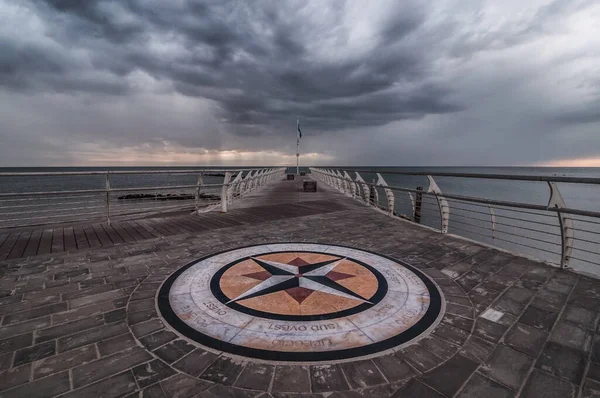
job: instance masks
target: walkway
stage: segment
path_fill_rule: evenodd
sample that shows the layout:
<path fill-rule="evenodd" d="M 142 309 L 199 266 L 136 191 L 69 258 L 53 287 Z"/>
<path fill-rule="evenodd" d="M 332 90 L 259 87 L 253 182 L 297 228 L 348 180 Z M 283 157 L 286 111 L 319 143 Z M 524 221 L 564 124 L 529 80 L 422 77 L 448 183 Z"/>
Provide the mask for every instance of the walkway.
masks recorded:
<path fill-rule="evenodd" d="M 102 226 L 108 238 L 101 239 L 92 224 L 97 241 L 89 238 L 90 225 L 81 227 L 88 245 L 80 244 L 75 233 L 75 245 L 60 244 L 44 243 L 43 233 L 35 253 L 27 244 L 1 252 L 10 260 L 0 256 L 0 397 L 276 397 L 332 398 L 339 397 L 592 397 L 600 393 L 600 335 L 596 335 L 600 305 L 600 285 L 595 280 L 427 230 L 411 223 L 387 217 L 323 186 L 317 194 L 298 192 L 299 182 L 280 181 L 236 203 L 227 214 L 213 213 L 199 217 L 187 216 L 129 222 L 113 226 L 120 241 Z M 155 299 L 159 287 L 171 273 L 199 257 L 247 245 L 277 242 L 310 242 L 350 246 L 386 255 L 407 262 L 433 278 L 444 294 L 446 305 L 444 317 L 428 336 L 411 345 L 363 359 L 310 364 L 272 363 L 250 360 L 199 347 L 172 330 L 158 314 Z"/>

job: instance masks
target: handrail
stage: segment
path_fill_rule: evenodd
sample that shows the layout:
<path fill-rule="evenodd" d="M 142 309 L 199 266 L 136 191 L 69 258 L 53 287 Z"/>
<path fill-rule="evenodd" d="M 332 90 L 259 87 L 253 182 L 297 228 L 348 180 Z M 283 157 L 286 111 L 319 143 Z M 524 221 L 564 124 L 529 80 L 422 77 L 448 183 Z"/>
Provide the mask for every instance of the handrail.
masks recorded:
<path fill-rule="evenodd" d="M 230 172 L 245 172 L 264 169 L 262 168 L 228 169 L 221 169 L 199 168 L 201 169 L 177 170 L 116 170 L 94 171 L 55 172 L 0 172 L 0 177 L 23 176 L 62 176 L 85 175 L 107 175 L 105 174 L 118 175 L 145 174 L 195 174 L 201 172 L 221 173 Z"/>
<path fill-rule="evenodd" d="M 203 168 L 195 170 L 116 170 L 72 172 L 22 172 L 0 173 L 0 177 L 40 177 L 63 176 L 88 176 L 92 175 L 105 177 L 104 187 L 95 189 L 80 189 L 22 192 L 8 192 L 0 193 L 0 209 L 9 209 L 13 207 L 24 207 L 14 203 L 23 200 L 30 200 L 42 209 L 38 210 L 11 212 L 0 212 L 0 215 L 12 215 L 33 213 L 47 213 L 43 216 L 0 219 L 0 228 L 5 222 L 17 223 L 10 227 L 43 224 L 40 220 L 38 224 L 18 224 L 21 220 L 65 218 L 72 216 L 98 214 L 103 212 L 92 212 L 81 214 L 55 214 L 57 213 L 83 209 L 80 207 L 53 207 L 51 201 L 53 197 L 63 200 L 81 198 L 81 195 L 98 194 L 97 198 L 92 195 L 99 205 L 93 208 L 104 207 L 105 219 L 110 225 L 111 219 L 111 210 L 116 210 L 118 216 L 127 215 L 134 211 L 150 209 L 132 205 L 130 210 L 121 203 L 117 204 L 111 203 L 111 194 L 115 193 L 175 190 L 194 190 L 193 197 L 179 202 L 172 202 L 160 208 L 175 208 L 183 205 L 187 206 L 193 201 L 194 210 L 197 214 L 220 207 L 222 212 L 227 212 L 228 205 L 235 199 L 242 198 L 246 193 L 258 189 L 283 172 L 286 168 L 255 168 L 233 169 L 217 169 Z M 131 175 L 166 175 L 170 174 L 183 175 L 197 175 L 196 184 L 167 185 L 134 187 L 129 186 L 119 187 L 111 186 L 111 176 L 124 174 Z M 219 196 L 220 202 L 200 208 L 200 189 L 215 189 L 222 188 Z M 204 184 L 203 176 L 217 173 L 223 173 L 223 182 L 218 184 Z M 71 205 L 82 202 L 67 202 L 62 204 Z M 237 173 L 237 177 L 231 182 L 231 175 Z M 29 204 L 29 208 L 36 206 Z M 155 210 L 160 210 L 158 205 Z"/>
<path fill-rule="evenodd" d="M 522 175 L 474 173 L 461 173 L 439 172 L 420 172 L 386 171 L 384 167 L 380 170 L 368 169 L 350 169 L 332 168 L 335 170 L 346 170 L 356 172 L 377 174 L 377 173 L 397 175 L 422 176 L 455 177 L 485 179 L 516 180 L 523 181 L 554 182 L 574 183 L 595 184 L 600 184 L 600 178 L 592 177 L 578 177 L 556 176 Z"/>
<path fill-rule="evenodd" d="M 447 233 L 451 223 L 485 230 L 488 234 L 453 225 L 451 229 L 487 238 L 493 242 L 500 241 L 546 253 L 560 256 L 549 259 L 564 268 L 568 267 L 572 259 L 600 266 L 600 260 L 591 257 L 587 259 L 572 256 L 571 252 L 579 250 L 582 254 L 600 255 L 600 250 L 595 246 L 581 246 L 582 244 L 593 245 L 596 241 L 589 239 L 588 235 L 600 235 L 600 212 L 567 207 L 556 182 L 584 184 L 600 184 L 600 178 L 489 174 L 475 173 L 440 173 L 387 171 L 382 168 L 378 170 L 352 169 L 335 168 L 331 169 L 311 168 L 311 172 L 320 180 L 349 195 L 348 184 L 352 187 L 352 197 L 365 202 L 368 205 L 391 216 L 398 216 L 394 211 L 397 199 L 390 191 L 407 193 L 412 211 L 411 220 L 420 223 L 423 213 L 434 211 L 442 222 L 437 230 L 442 233 Z M 546 182 L 550 190 L 547 205 L 536 204 L 505 200 L 498 200 L 466 195 L 443 193 L 432 176 L 439 176 L 504 180 L 513 180 Z M 426 176 L 430 187 L 426 190 L 389 185 L 383 179 L 382 174 L 399 175 L 413 175 Z M 455 219 L 450 223 L 451 207 L 450 202 L 468 206 L 487 207 L 486 212 L 473 210 L 474 213 L 487 214 L 489 219 L 470 216 L 469 209 L 462 207 L 454 207 L 464 213 L 454 215 L 460 220 Z M 377 189 L 382 189 L 388 193 L 387 209 L 379 204 Z M 581 222 L 599 225 L 598 230 L 576 228 L 573 222 Z M 378 182 L 369 183 L 364 180 L 364 173 L 372 173 Z M 538 220 L 536 216 L 553 217 L 557 224 Z M 520 218 L 503 215 L 504 211 L 519 213 Z M 545 245 L 558 246 L 560 251 L 550 250 L 545 246 L 539 246 L 540 243 Z M 525 224 L 502 222 L 503 218 L 520 221 Z M 519 238 L 516 240 L 508 240 L 498 236 L 499 234 Z M 595 221 L 571 217 L 574 215 L 590 218 Z M 576 231 L 584 234 L 583 238 L 574 236 Z M 353 171 L 356 176 L 353 180 L 350 176 Z M 430 218 L 428 224 L 434 223 Z M 425 198 L 433 198 L 426 202 Z M 431 201 L 436 201 L 437 206 Z"/>

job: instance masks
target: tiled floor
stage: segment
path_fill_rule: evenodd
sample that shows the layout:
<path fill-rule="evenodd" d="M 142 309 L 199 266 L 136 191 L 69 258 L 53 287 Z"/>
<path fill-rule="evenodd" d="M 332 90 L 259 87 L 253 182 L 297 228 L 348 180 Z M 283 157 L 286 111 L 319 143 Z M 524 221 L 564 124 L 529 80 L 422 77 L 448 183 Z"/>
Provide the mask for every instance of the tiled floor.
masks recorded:
<path fill-rule="evenodd" d="M 191 232 L 92 249 L 7 260 L 0 262 L 0 397 L 90 397 L 94 396 L 191 397 L 498 397 L 593 397 L 600 391 L 600 335 L 597 330 L 600 307 L 600 286 L 596 280 L 425 230 L 417 226 L 387 217 L 367 208 L 353 207 L 338 211 L 198 232 Z M 196 347 L 171 329 L 158 315 L 154 298 L 161 284 L 172 272 L 200 257 L 249 244 L 305 241 L 354 247 L 387 255 L 410 263 L 437 281 L 448 304 L 443 318 L 428 337 L 405 348 L 369 359 L 339 363 L 305 365 L 260 363 Z M 252 208 L 243 209 L 252 217 Z"/>

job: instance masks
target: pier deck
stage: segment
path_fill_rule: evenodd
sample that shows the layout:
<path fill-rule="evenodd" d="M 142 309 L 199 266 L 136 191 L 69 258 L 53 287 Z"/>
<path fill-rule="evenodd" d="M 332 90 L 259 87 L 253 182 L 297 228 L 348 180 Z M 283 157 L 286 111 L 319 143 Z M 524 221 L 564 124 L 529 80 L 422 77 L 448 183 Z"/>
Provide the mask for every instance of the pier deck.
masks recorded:
<path fill-rule="evenodd" d="M 141 219 L 111 224 L 87 224 L 48 229 L 21 230 L 0 235 L 0 397 L 262 397 L 542 397 L 590 397 L 600 393 L 600 335 L 596 334 L 600 309 L 600 285 L 597 280 L 435 232 L 375 211 L 321 184 L 317 193 L 300 192 L 300 180 L 275 182 L 233 204 L 228 212 Z M 155 296 L 168 275 L 200 257 L 245 246 L 280 242 L 306 242 L 353 247 L 401 260 L 432 278 L 444 296 L 445 310 L 441 319 L 423 338 L 408 345 L 352 360 L 305 363 L 264 362 L 196 346 L 166 324 L 157 310 Z"/>

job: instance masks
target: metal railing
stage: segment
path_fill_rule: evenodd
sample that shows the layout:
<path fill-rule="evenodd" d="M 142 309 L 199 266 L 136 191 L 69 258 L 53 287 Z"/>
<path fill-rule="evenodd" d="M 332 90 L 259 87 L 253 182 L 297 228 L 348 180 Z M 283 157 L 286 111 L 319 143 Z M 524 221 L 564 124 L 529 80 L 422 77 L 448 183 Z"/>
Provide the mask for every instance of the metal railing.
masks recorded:
<path fill-rule="evenodd" d="M 368 205 L 391 216 L 397 216 L 432 227 L 443 234 L 450 233 L 504 249 L 532 256 L 564 268 L 571 266 L 597 275 L 600 271 L 600 233 L 600 211 L 568 207 L 557 184 L 564 184 L 577 195 L 577 191 L 590 186 L 600 187 L 600 178 L 460 173 L 435 173 L 383 171 L 379 170 L 311 168 L 312 174 L 327 184 Z M 513 184 L 526 184 L 528 186 L 504 184 L 500 193 L 504 196 L 519 197 L 525 192 L 532 192 L 541 199 L 543 195 L 538 184 L 533 191 L 527 187 L 535 181 L 539 184 L 546 184 L 548 190 L 546 196 L 547 204 L 529 203 L 515 200 L 495 199 L 458 193 L 443 193 L 434 177 L 503 181 L 509 181 Z M 388 179 L 419 178 L 429 183 L 426 190 L 389 185 L 384 178 L 384 173 Z M 399 214 L 398 208 L 407 209 L 406 214 Z M 372 182 L 365 181 L 367 175 L 371 177 Z"/>
<path fill-rule="evenodd" d="M 76 220 L 101 220 L 110 223 L 113 218 L 127 218 L 133 215 L 139 216 L 186 209 L 199 213 L 209 211 L 220 207 L 222 212 L 227 212 L 228 205 L 247 194 L 258 189 L 277 176 L 283 173 L 284 168 L 262 168 L 260 169 L 244 169 L 144 170 L 94 171 L 60 172 L 28 172 L 0 173 L 0 228 L 29 226 L 69 222 Z"/>

